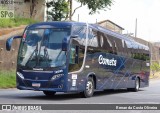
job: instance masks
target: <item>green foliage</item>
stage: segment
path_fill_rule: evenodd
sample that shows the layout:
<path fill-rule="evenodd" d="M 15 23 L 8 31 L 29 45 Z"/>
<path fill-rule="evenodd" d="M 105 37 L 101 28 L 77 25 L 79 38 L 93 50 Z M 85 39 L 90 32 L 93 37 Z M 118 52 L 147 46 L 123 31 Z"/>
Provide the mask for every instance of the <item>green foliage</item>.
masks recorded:
<path fill-rule="evenodd" d="M 47 18 L 51 19 L 53 21 L 60 21 L 65 19 L 66 17 L 67 15 L 68 17 L 69 7 L 69 3 L 65 0 L 53 0 L 51 1 L 47 3 L 46 2 L 47 8 L 50 10 L 48 11 L 47 12 L 48 17 Z"/>
<path fill-rule="evenodd" d="M 106 8 L 110 9 L 108 8 L 112 5 L 112 1 L 114 0 L 76 0 L 76 1 L 81 3 L 83 5 L 87 5 L 88 9 L 90 10 L 89 14 L 93 14 L 97 12 L 99 13 L 99 10 L 105 10 Z"/>
<path fill-rule="evenodd" d="M 48 9 L 47 13 L 49 21 L 51 19 L 53 21 L 58 21 L 65 20 L 69 17 L 72 17 L 74 14 L 76 10 L 85 5 L 87 6 L 90 11 L 89 14 L 93 14 L 97 12 L 99 13 L 99 10 L 106 10 L 108 7 L 108 10 L 111 5 L 112 5 L 112 1 L 114 0 L 75 0 L 80 3 L 81 3 L 81 6 L 76 7 L 78 8 L 72 9 L 74 10 L 71 15 L 69 15 L 69 11 L 70 11 L 69 7 L 70 3 L 72 0 L 53 0 L 47 3 L 46 4 L 46 5 Z"/>
<path fill-rule="evenodd" d="M 16 87 L 16 72 L 14 71 L 0 71 L 0 88 L 12 88 Z"/>
<path fill-rule="evenodd" d="M 151 70 L 156 72 L 160 71 L 160 67 L 159 63 L 153 63 L 151 66 Z"/>
<path fill-rule="evenodd" d="M 4 18 L 2 19 L 1 17 L 0 22 L 0 28 L 13 27 L 15 27 L 16 25 L 16 27 L 21 25 L 25 25 L 32 24 L 37 22 L 39 22 L 29 18 L 23 18 L 17 17 L 15 18 Z"/>

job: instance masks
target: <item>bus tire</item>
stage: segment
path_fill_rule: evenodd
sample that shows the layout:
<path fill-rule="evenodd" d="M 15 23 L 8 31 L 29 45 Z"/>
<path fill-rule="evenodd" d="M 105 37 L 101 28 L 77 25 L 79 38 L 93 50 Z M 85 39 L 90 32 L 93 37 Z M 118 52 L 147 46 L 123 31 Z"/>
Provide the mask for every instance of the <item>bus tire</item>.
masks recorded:
<path fill-rule="evenodd" d="M 88 98 L 93 96 L 94 90 L 94 81 L 92 77 L 88 77 L 88 79 L 85 85 L 85 89 L 82 93 L 81 91 L 81 94 L 83 98 Z"/>
<path fill-rule="evenodd" d="M 140 86 L 140 82 L 139 78 L 136 78 L 135 83 L 135 88 L 133 88 L 134 93 L 135 92 L 139 91 Z"/>
<path fill-rule="evenodd" d="M 135 80 L 135 84 L 134 88 L 127 88 L 128 91 L 134 91 L 135 92 L 139 91 L 140 86 L 140 82 L 139 78 L 136 78 Z"/>
<path fill-rule="evenodd" d="M 43 91 L 43 92 L 45 95 L 50 97 L 55 95 L 56 92 L 54 91 Z"/>

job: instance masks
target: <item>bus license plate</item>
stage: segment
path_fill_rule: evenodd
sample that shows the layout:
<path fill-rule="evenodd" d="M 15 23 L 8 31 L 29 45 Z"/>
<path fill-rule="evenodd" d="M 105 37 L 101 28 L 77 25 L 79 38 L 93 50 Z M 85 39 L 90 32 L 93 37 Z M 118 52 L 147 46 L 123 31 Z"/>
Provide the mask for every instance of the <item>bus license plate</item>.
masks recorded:
<path fill-rule="evenodd" d="M 39 83 L 32 83 L 32 86 L 35 87 L 40 87 L 41 84 Z"/>

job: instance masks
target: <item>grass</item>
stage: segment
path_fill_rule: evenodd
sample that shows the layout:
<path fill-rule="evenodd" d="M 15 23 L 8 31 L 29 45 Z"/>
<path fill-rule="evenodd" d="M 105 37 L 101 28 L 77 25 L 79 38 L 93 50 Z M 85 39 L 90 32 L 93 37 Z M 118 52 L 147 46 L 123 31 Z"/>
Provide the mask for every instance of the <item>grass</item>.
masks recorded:
<path fill-rule="evenodd" d="M 16 72 L 14 71 L 0 71 L 0 88 L 12 88 L 16 87 Z"/>
<path fill-rule="evenodd" d="M 0 28 L 6 28 L 10 27 L 8 28 L 15 27 L 22 25 L 25 25 L 32 24 L 37 22 L 39 22 L 30 18 L 23 18 L 17 17 L 15 18 L 4 18 L 2 19 L 1 17 L 0 22 Z"/>

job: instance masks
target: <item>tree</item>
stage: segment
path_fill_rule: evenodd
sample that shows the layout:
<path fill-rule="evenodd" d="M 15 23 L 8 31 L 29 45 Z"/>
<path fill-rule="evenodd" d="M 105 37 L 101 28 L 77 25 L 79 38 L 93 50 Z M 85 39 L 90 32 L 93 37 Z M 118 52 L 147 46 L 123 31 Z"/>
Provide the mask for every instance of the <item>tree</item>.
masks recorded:
<path fill-rule="evenodd" d="M 156 62 L 151 65 L 151 70 L 155 72 L 156 72 L 160 71 L 160 67 L 159 63 Z"/>
<path fill-rule="evenodd" d="M 48 9 L 51 8 L 51 11 L 47 11 L 47 15 L 53 19 L 51 20 L 58 21 L 65 19 L 63 20 L 65 20 L 69 18 L 70 18 L 71 21 L 71 17 L 75 14 L 76 10 L 80 8 L 85 5 L 87 5 L 88 9 L 90 10 L 89 14 L 93 14 L 97 12 L 99 13 L 99 10 L 104 10 L 109 9 L 109 8 L 112 4 L 112 0 L 74 0 L 80 3 L 80 6 L 79 6 L 73 10 L 73 12 L 72 11 L 72 0 L 53 0 L 47 3 L 46 4 Z M 68 12 L 72 12 L 73 13 L 70 13 Z"/>
<path fill-rule="evenodd" d="M 80 4 L 81 5 L 74 9 L 74 10 L 72 14 L 70 14 L 70 18 L 73 16 L 77 9 L 81 8 L 82 6 L 87 5 L 88 9 L 90 10 L 89 14 L 91 15 L 97 13 L 95 12 L 99 13 L 99 10 L 104 10 L 109 9 L 109 8 L 112 4 L 112 0 L 75 0 L 80 3 Z M 71 4 L 72 0 L 70 0 L 70 1 L 71 5 L 72 3 Z"/>
<path fill-rule="evenodd" d="M 37 2 L 36 0 L 24 0 L 25 3 L 28 2 L 30 3 L 30 11 L 29 12 L 30 18 L 33 18 L 34 14 L 36 14 L 36 10 L 35 9 Z"/>
<path fill-rule="evenodd" d="M 67 1 L 65 0 L 53 0 L 51 1 L 47 3 L 46 2 L 47 9 L 50 9 L 48 10 L 47 11 L 47 16 L 48 14 L 47 18 L 49 18 L 53 21 L 58 21 L 65 20 L 66 16 L 68 16 L 69 9 L 68 5 L 69 6 Z"/>

